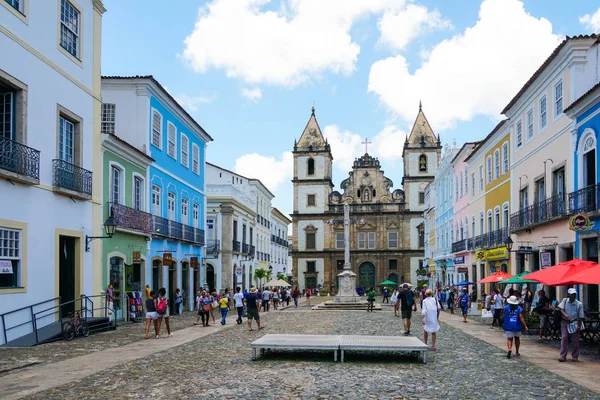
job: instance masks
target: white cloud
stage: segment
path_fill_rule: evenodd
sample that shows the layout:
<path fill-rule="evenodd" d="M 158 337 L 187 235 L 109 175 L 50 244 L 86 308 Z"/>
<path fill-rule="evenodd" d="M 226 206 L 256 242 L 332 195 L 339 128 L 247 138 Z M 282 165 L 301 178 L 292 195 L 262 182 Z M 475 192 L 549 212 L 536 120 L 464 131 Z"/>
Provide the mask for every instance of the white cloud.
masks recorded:
<path fill-rule="evenodd" d="M 373 138 L 374 155 L 380 159 L 380 160 L 389 162 L 392 167 L 396 166 L 396 162 L 402 162 L 402 155 L 403 147 L 407 134 L 406 132 L 393 125 L 387 126 Z"/>
<path fill-rule="evenodd" d="M 406 42 L 420 33 L 447 24 L 436 11 L 429 13 L 425 8 L 412 5 L 406 6 L 406 0 L 278 0 L 214 0 L 201 8 L 194 29 L 185 40 L 185 46 L 182 56 L 197 72 L 203 73 L 211 69 L 223 69 L 228 77 L 240 79 L 251 84 L 273 84 L 291 87 L 321 76 L 325 73 L 349 75 L 354 71 L 360 48 L 350 35 L 353 23 L 363 17 L 371 15 L 385 15 L 383 40 L 394 44 Z M 398 29 L 392 26 L 400 18 L 404 18 L 414 29 Z M 406 16 L 413 16 L 419 19 L 415 26 Z M 272 3 L 280 4 L 277 9 Z"/>
<path fill-rule="evenodd" d="M 246 97 L 247 98 L 252 102 L 256 102 L 262 97 L 262 93 L 261 88 L 257 87 L 252 89 L 244 88 L 242 91 L 242 96 Z"/>
<path fill-rule="evenodd" d="M 389 11 L 384 13 L 378 24 L 381 34 L 379 41 L 395 49 L 404 49 L 410 41 L 424 33 L 444 29 L 449 29 L 453 27 L 450 21 L 442 17 L 438 10 L 429 11 L 426 7 L 409 3 L 405 9 L 395 11 Z"/>
<path fill-rule="evenodd" d="M 200 105 L 212 102 L 216 96 L 190 96 L 184 93 L 181 93 L 173 98 L 183 107 L 191 111 L 196 111 Z"/>
<path fill-rule="evenodd" d="M 481 5 L 478 22 L 460 34 L 441 42 L 432 48 L 427 58 L 412 75 L 409 71 L 406 59 L 400 55 L 375 62 L 370 71 L 368 90 L 377 94 L 383 103 L 407 122 L 412 122 L 415 117 L 419 100 L 423 100 L 424 109 L 435 130 L 449 129 L 458 121 L 468 121 L 480 114 L 496 117 L 510 100 L 559 43 L 561 38 L 553 34 L 551 22 L 543 18 L 537 19 L 526 12 L 521 1 L 513 0 L 485 0 Z"/>
<path fill-rule="evenodd" d="M 258 179 L 272 192 L 277 191 L 278 187 L 287 180 L 291 179 L 293 175 L 293 156 L 291 152 L 284 152 L 279 159 L 271 156 L 264 156 L 257 153 L 251 153 L 243 155 L 236 160 L 234 168 L 235 172 L 252 179 Z"/>
<path fill-rule="evenodd" d="M 598 8 L 598 10 L 593 14 L 587 14 L 579 18 L 579 22 L 586 28 L 591 30 L 595 32 L 600 31 L 600 8 Z"/>

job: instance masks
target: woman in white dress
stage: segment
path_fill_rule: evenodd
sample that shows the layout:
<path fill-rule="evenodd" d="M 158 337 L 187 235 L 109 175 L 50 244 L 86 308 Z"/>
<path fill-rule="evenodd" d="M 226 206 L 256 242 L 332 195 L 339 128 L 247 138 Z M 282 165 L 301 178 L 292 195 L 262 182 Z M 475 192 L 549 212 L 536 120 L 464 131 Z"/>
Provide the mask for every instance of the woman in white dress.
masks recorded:
<path fill-rule="evenodd" d="M 422 311 L 422 321 L 424 328 L 424 343 L 428 345 L 428 334 L 431 333 L 432 337 L 432 352 L 437 350 L 435 346 L 436 342 L 436 333 L 440 328 L 438 320 L 440 311 L 440 307 L 439 303 L 435 297 L 432 297 L 432 290 L 427 288 L 426 294 L 425 292 L 426 297 L 423 302 Z"/>

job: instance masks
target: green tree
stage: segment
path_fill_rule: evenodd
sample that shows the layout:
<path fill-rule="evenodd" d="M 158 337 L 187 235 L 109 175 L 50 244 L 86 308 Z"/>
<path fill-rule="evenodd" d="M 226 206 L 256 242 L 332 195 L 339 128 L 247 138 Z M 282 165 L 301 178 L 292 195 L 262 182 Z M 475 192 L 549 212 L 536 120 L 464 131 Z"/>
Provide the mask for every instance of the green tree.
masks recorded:
<path fill-rule="evenodd" d="M 282 273 L 281 272 L 276 274 L 278 275 L 276 276 L 278 280 L 282 280 L 287 281 L 286 278 L 286 276 Z"/>
<path fill-rule="evenodd" d="M 269 272 L 263 268 L 260 268 L 255 271 L 255 278 L 259 280 L 259 286 L 262 290 L 262 283 L 263 279 L 267 279 L 269 276 Z"/>

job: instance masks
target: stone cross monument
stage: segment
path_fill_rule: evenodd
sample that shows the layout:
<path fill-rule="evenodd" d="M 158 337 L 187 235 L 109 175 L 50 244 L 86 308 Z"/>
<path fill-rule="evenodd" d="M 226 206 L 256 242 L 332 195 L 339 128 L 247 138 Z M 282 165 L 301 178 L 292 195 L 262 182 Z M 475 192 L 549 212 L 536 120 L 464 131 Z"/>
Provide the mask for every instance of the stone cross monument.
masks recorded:
<path fill-rule="evenodd" d="M 343 272 L 338 274 L 339 288 L 337 296 L 335 298 L 335 302 L 359 302 L 360 298 L 356 292 L 356 274 L 352 271 L 350 261 L 350 232 L 349 228 L 350 224 L 355 224 L 360 225 L 364 224 L 364 219 L 350 220 L 350 207 L 348 204 L 344 204 L 343 208 L 344 212 L 344 220 L 329 220 L 328 223 L 333 225 L 336 224 L 343 223 L 344 227 L 344 257 L 345 259 Z"/>

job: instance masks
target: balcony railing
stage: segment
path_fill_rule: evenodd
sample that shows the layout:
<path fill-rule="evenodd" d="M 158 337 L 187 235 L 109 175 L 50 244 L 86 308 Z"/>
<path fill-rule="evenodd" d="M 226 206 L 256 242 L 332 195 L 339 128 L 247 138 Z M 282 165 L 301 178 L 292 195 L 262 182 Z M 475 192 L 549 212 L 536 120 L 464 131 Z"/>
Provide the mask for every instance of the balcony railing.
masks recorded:
<path fill-rule="evenodd" d="M 204 230 L 200 229 L 184 224 L 153 215 L 151 216 L 152 224 L 152 233 L 155 235 L 166 237 L 174 239 L 183 240 L 195 243 L 195 244 L 204 245 Z"/>
<path fill-rule="evenodd" d="M 384 212 L 401 212 L 405 210 L 405 203 L 376 203 L 374 204 L 350 204 L 350 212 L 354 214 L 357 213 Z M 335 213 L 343 213 L 343 205 L 329 205 L 329 211 Z"/>
<path fill-rule="evenodd" d="M 496 247 L 504 245 L 505 241 L 508 236 L 508 228 L 502 228 L 497 230 L 480 235 L 473 238 L 474 245 L 473 249 L 477 249 L 488 248 Z"/>
<path fill-rule="evenodd" d="M 183 224 L 180 223 L 175 221 L 169 221 L 170 227 L 170 237 L 178 239 L 183 239 Z"/>
<path fill-rule="evenodd" d="M 120 228 L 138 231 L 146 233 L 153 233 L 153 226 L 152 215 L 146 212 L 139 210 L 114 202 L 110 202 L 108 205 L 108 215 L 112 216 L 117 226 Z"/>
<path fill-rule="evenodd" d="M 60 188 L 79 193 L 91 197 L 92 193 L 92 172 L 62 160 L 58 159 L 54 159 L 53 162 L 54 171 L 53 178 L 53 186 L 56 188 Z"/>
<path fill-rule="evenodd" d="M 452 245 L 452 252 L 454 253 L 462 251 L 465 251 L 467 248 L 467 239 L 464 239 L 457 242 L 454 242 Z"/>
<path fill-rule="evenodd" d="M 590 212 L 600 210 L 600 183 L 595 185 L 591 185 L 571 193 L 568 194 L 569 208 L 569 214 L 573 215 L 577 214 Z"/>
<path fill-rule="evenodd" d="M 235 240 L 233 240 L 232 243 L 232 250 L 235 252 L 240 252 L 240 242 Z"/>
<path fill-rule="evenodd" d="M 220 251 L 220 241 L 215 239 L 208 239 L 206 242 L 206 247 L 207 251 L 211 252 L 216 251 Z"/>
<path fill-rule="evenodd" d="M 40 151 L 34 149 L 4 137 L 0 135 L 0 169 L 22 176 L 34 181 L 33 183 L 39 183 L 39 173 Z"/>
<path fill-rule="evenodd" d="M 254 257 L 255 253 L 255 247 L 254 245 L 250 245 L 249 254 L 248 252 L 249 256 Z"/>
<path fill-rule="evenodd" d="M 194 234 L 195 238 L 194 241 L 199 244 L 202 245 L 206 244 L 205 243 L 205 230 L 198 228 L 194 228 L 195 236 Z"/>
<path fill-rule="evenodd" d="M 565 217 L 568 215 L 564 195 L 555 195 L 547 199 L 522 209 L 519 211 L 511 215 L 511 232 L 515 232 L 548 222 L 556 219 Z"/>
<path fill-rule="evenodd" d="M 153 215 L 152 218 L 153 230 L 153 234 L 168 237 L 170 236 L 169 229 L 169 220 L 155 215 Z"/>
<path fill-rule="evenodd" d="M 197 229 L 193 227 L 188 225 L 183 225 L 183 239 L 187 241 L 193 242 L 197 241 L 195 239 L 195 229 Z"/>
<path fill-rule="evenodd" d="M 273 234 L 271 234 L 271 242 L 276 242 L 276 236 Z"/>
<path fill-rule="evenodd" d="M 242 246 L 242 254 L 246 254 L 245 255 L 249 254 L 249 244 L 245 243 L 243 243 Z"/>

